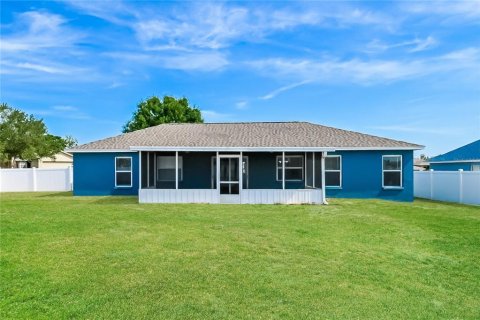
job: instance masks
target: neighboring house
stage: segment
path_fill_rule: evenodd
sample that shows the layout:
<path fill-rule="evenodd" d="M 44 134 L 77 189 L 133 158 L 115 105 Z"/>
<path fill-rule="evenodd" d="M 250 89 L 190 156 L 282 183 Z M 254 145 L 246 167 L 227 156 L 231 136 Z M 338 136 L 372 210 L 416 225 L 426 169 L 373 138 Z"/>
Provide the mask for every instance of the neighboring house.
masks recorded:
<path fill-rule="evenodd" d="M 437 171 L 456 171 L 460 169 L 467 171 L 480 171 L 480 139 L 471 143 L 441 155 L 434 157 L 430 159 L 430 168 Z"/>
<path fill-rule="evenodd" d="M 413 150 L 423 149 L 420 145 L 303 122 L 253 122 L 245 123 L 164 124 L 81 145 L 69 150 L 74 156 L 74 195 L 138 195 L 140 202 L 175 203 L 326 203 L 326 197 L 375 198 L 405 201 L 413 201 Z"/>
<path fill-rule="evenodd" d="M 46 157 L 31 161 L 31 167 L 40 168 L 67 168 L 73 165 L 73 156 L 71 153 L 63 152 L 63 151 L 56 154 L 52 157 Z"/>
<path fill-rule="evenodd" d="M 17 158 L 15 160 L 15 168 L 67 168 L 73 165 L 73 154 L 66 152 L 62 151 L 51 157 L 45 157 L 31 161 L 28 161 Z M 10 168 L 9 164 L 5 162 L 4 167 L 6 168 Z"/>
<path fill-rule="evenodd" d="M 419 158 L 415 158 L 414 161 L 414 171 L 424 171 L 429 170 L 430 165 L 429 161 Z"/>

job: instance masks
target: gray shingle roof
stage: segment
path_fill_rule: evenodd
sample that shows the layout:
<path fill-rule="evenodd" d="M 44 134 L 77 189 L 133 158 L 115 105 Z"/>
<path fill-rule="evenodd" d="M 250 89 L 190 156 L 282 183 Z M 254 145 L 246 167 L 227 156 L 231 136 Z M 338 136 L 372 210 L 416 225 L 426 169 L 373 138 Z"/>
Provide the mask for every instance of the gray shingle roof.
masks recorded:
<path fill-rule="evenodd" d="M 131 147 L 202 147 L 211 148 L 215 147 L 248 148 L 304 148 L 404 148 L 418 149 L 424 147 L 420 145 L 325 126 L 304 122 L 245 122 L 243 123 L 214 123 L 192 124 L 164 124 L 96 141 L 78 146 L 71 150 L 127 150 Z"/>

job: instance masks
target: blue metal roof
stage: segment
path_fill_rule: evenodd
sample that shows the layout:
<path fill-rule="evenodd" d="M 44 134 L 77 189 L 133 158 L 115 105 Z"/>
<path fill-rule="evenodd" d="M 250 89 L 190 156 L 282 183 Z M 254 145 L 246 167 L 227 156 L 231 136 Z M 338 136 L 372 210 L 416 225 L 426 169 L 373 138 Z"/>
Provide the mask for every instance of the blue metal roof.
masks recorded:
<path fill-rule="evenodd" d="M 480 161 L 480 139 L 471 143 L 441 155 L 439 155 L 430 159 L 430 162 L 437 162 L 446 161 L 444 162 L 452 161 L 456 161 L 475 160 Z"/>

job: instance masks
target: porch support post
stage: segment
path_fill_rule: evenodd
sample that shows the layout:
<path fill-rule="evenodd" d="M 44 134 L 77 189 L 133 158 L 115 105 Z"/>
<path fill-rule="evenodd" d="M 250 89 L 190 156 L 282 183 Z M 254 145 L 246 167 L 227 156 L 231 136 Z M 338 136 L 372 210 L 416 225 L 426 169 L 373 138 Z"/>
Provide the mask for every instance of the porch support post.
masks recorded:
<path fill-rule="evenodd" d="M 142 151 L 139 151 L 139 193 L 141 188 L 142 190 Z"/>
<path fill-rule="evenodd" d="M 322 197 L 322 201 L 324 205 L 328 204 L 327 200 L 326 199 L 325 180 L 325 158 L 327 154 L 327 152 L 322 152 L 321 155 L 321 183 Z"/>
<path fill-rule="evenodd" d="M 219 153 L 217 150 L 216 155 L 216 189 L 219 190 L 220 188 L 219 184 L 220 180 L 220 160 Z"/>
<path fill-rule="evenodd" d="M 178 185 L 179 181 L 178 176 L 179 175 L 178 170 L 178 151 L 176 151 L 175 154 L 175 189 L 178 189 Z"/>
<path fill-rule="evenodd" d="M 282 152 L 282 188 L 284 191 L 285 187 L 285 152 Z"/>
<path fill-rule="evenodd" d="M 240 170 L 239 174 L 239 190 L 241 196 L 241 191 L 243 187 L 243 153 L 244 152 L 240 151 L 239 169 Z"/>
<path fill-rule="evenodd" d="M 150 186 L 150 169 L 151 165 L 150 160 L 150 152 L 148 152 L 150 151 L 146 152 L 147 160 L 147 183 L 146 187 L 149 188 Z"/>
<path fill-rule="evenodd" d="M 308 174 L 307 169 L 307 152 L 305 152 L 304 155 L 304 164 L 305 168 L 304 173 L 304 187 L 306 190 L 307 186 L 307 178 Z"/>

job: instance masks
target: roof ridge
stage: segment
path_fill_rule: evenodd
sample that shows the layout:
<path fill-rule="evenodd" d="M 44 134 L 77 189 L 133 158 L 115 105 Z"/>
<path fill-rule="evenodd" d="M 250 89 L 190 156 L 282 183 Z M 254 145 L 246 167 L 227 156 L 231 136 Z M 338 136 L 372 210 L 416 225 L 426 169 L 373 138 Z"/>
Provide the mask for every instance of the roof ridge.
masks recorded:
<path fill-rule="evenodd" d="M 233 121 L 231 122 L 213 122 L 193 123 L 163 123 L 155 126 L 151 126 L 154 127 L 164 125 L 200 125 L 229 124 L 249 124 L 270 123 L 308 123 L 310 122 L 302 121 Z"/>

